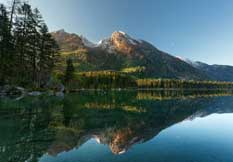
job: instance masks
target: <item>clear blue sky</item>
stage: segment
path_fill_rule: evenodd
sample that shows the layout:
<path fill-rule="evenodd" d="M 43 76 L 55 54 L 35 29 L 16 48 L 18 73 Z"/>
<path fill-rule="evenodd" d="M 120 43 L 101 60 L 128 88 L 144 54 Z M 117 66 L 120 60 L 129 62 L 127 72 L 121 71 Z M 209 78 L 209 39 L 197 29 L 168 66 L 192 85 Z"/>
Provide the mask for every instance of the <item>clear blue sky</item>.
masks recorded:
<path fill-rule="evenodd" d="M 51 31 L 57 30 L 63 28 L 67 31 L 83 35 L 92 41 L 96 42 L 103 38 L 108 37 L 113 31 L 120 30 L 124 31 L 133 37 L 146 40 L 150 42 L 160 49 L 174 55 L 201 61 L 211 64 L 224 64 L 233 65 L 233 0 L 30 0 L 34 7 L 38 7 L 42 13 Z"/>

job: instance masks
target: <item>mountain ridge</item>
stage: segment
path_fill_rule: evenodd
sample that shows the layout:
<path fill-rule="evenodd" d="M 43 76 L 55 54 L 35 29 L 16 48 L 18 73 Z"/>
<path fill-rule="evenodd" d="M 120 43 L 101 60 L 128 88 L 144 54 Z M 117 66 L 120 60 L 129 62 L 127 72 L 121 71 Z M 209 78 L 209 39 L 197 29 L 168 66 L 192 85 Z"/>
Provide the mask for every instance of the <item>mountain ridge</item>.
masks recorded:
<path fill-rule="evenodd" d="M 131 69 L 135 68 L 135 72 L 131 72 L 132 75 L 139 76 L 145 78 L 162 78 L 192 80 L 218 80 L 219 77 L 212 76 L 205 70 L 196 67 L 189 62 L 176 57 L 160 50 L 150 43 L 146 41 L 142 40 L 135 39 L 125 33 L 121 31 L 117 31 L 113 32 L 111 36 L 102 40 L 98 43 L 93 43 L 86 38 L 73 33 L 68 33 L 64 30 L 59 30 L 51 33 L 57 42 L 60 47 L 62 52 L 65 52 L 71 54 L 76 62 L 75 63 L 81 64 L 90 67 L 88 68 L 82 68 L 81 67 L 82 71 L 99 70 L 112 70 L 121 71 L 124 69 L 131 68 Z M 145 69 L 142 71 L 137 71 L 136 69 Z M 227 81 L 232 79 L 227 78 L 226 79 Z M 77 69 L 81 69 L 78 66 Z"/>
<path fill-rule="evenodd" d="M 192 66 L 204 72 L 205 73 L 214 80 L 221 81 L 228 81 L 232 82 L 233 80 L 233 66 L 229 65 L 223 65 L 213 64 L 211 65 L 203 62 L 197 61 L 193 61 L 189 59 L 187 59 L 179 58 L 181 59 L 188 63 Z"/>

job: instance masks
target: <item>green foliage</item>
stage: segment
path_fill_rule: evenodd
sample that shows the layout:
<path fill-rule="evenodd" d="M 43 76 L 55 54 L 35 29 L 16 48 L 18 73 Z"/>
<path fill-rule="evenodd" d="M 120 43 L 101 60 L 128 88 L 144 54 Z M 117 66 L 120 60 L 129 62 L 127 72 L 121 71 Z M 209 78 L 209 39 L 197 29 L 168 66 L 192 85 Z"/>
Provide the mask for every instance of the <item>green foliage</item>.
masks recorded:
<path fill-rule="evenodd" d="M 74 78 L 69 84 L 67 88 L 68 89 L 72 90 L 79 89 L 109 89 L 124 88 L 128 88 L 135 87 L 136 85 L 136 83 L 133 77 L 126 75 L 126 74 L 114 71 L 92 71 L 90 72 L 76 73 Z"/>
<path fill-rule="evenodd" d="M 142 66 L 137 66 L 135 67 L 131 67 L 122 69 L 122 72 L 132 75 L 133 75 L 139 78 L 143 78 L 144 74 L 145 70 L 146 72 L 146 67 Z"/>
<path fill-rule="evenodd" d="M 206 81 L 196 81 L 192 80 L 188 81 L 186 80 L 164 79 L 138 79 L 128 74 L 120 72 L 114 71 L 90 71 L 92 72 L 88 72 L 76 73 L 74 74 L 74 78 L 70 81 L 68 86 L 66 87 L 70 90 L 85 89 L 116 89 L 120 88 L 129 89 L 131 88 L 136 89 L 193 89 L 206 90 L 215 89 L 213 90 L 222 89 L 233 89 L 233 84 L 232 82 L 228 82 Z"/>
<path fill-rule="evenodd" d="M 6 8 L 4 5 L 0 4 L 0 85 L 8 81 L 12 73 L 12 70 L 9 68 L 11 67 L 12 55 L 13 49 L 12 51 L 13 44 L 12 44 L 13 42 L 10 29 L 10 22 Z"/>
<path fill-rule="evenodd" d="M 146 68 L 144 67 L 138 66 L 136 67 L 131 67 L 122 69 L 122 72 L 129 73 L 139 73 L 144 72 Z"/>
<path fill-rule="evenodd" d="M 67 66 L 65 76 L 65 82 L 67 83 L 71 81 L 74 77 L 75 68 L 74 67 L 72 59 L 68 59 L 66 65 L 67 63 Z"/>

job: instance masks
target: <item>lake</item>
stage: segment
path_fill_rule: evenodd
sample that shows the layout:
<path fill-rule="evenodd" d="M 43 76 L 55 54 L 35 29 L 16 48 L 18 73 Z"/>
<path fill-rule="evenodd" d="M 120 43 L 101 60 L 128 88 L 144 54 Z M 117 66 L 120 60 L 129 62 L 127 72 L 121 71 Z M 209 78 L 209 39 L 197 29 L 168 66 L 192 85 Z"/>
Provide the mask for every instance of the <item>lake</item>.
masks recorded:
<path fill-rule="evenodd" d="M 44 96 L 36 97 L 26 97 L 19 101 L 12 99 L 0 99 L 0 162 L 113 162 L 233 162 L 233 97 L 232 92 L 212 91 L 156 91 L 143 90 L 139 91 L 81 91 L 76 93 L 64 95 L 64 98 Z"/>

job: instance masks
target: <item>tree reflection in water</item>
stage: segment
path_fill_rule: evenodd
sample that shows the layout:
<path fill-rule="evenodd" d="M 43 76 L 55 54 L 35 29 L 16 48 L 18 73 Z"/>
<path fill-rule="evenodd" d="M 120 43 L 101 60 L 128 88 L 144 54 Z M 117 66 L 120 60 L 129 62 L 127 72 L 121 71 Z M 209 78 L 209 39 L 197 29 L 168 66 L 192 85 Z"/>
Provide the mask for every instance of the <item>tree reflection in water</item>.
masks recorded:
<path fill-rule="evenodd" d="M 231 113 L 233 110 L 233 101 L 231 96 L 232 92 L 212 91 L 205 92 L 191 91 L 117 91 L 105 92 L 101 91 L 95 92 L 83 92 L 66 95 L 64 99 L 44 96 L 35 98 L 29 97 L 20 101 L 6 100 L 0 100 L 0 129 L 2 130 L 0 136 L 0 161 L 9 162 L 15 161 L 20 162 L 27 161 L 37 161 L 42 155 L 47 153 L 54 156 L 61 152 L 68 151 L 74 148 L 78 148 L 89 140 L 94 138 L 97 142 L 108 145 L 113 154 L 121 154 L 127 151 L 133 144 L 146 142 L 151 139 L 168 127 L 184 120 L 193 118 L 206 116 L 213 113 Z"/>

